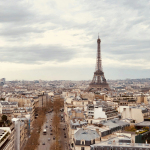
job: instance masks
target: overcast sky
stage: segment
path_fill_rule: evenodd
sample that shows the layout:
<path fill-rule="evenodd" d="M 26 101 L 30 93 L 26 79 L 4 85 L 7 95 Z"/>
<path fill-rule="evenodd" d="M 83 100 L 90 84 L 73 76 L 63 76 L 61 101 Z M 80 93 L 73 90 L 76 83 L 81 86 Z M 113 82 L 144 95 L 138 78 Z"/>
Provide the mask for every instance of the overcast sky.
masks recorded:
<path fill-rule="evenodd" d="M 102 64 L 106 79 L 146 78 L 150 77 L 150 0 L 1 0 L 0 3 L 0 78 L 4 77 L 8 80 L 22 79 L 31 80 L 39 79 L 48 80 L 59 80 L 63 79 L 68 80 L 91 80 L 95 69 L 96 60 L 97 42 L 98 32 L 101 39 Z"/>

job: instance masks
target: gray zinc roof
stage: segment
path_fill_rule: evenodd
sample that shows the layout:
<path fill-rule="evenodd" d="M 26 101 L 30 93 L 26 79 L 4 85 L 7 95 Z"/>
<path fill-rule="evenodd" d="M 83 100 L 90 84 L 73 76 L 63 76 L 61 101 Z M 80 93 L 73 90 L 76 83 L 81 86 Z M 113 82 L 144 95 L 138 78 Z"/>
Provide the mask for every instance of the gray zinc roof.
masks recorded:
<path fill-rule="evenodd" d="M 1 105 L 15 105 L 19 103 L 17 102 L 11 102 L 1 101 L 1 103 L 0 101 Z"/>
<path fill-rule="evenodd" d="M 116 123 L 114 123 L 110 120 L 106 121 L 108 122 L 103 123 L 104 126 L 108 126 L 110 129 L 120 126 Z"/>
<path fill-rule="evenodd" d="M 115 120 L 114 118 L 114 122 L 119 125 L 122 126 L 126 125 L 130 125 L 130 123 L 120 120 Z"/>
<path fill-rule="evenodd" d="M 144 122 L 137 123 L 135 126 L 150 126 L 150 121 L 142 121 Z"/>
<path fill-rule="evenodd" d="M 81 140 L 90 141 L 97 138 L 100 138 L 99 134 L 94 130 L 85 129 L 87 130 L 83 129 L 79 129 L 74 135 L 75 140 Z"/>

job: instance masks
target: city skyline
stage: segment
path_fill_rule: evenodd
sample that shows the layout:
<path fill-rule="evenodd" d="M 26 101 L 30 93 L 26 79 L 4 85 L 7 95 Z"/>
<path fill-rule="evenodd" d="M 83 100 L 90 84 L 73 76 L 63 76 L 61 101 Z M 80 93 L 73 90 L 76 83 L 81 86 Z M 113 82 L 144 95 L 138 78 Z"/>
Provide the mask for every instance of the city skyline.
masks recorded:
<path fill-rule="evenodd" d="M 29 80 L 39 79 L 48 80 L 91 80 L 93 76 L 96 60 L 96 53 L 97 49 L 96 44 L 96 40 L 99 32 L 102 43 L 101 47 L 102 55 L 102 64 L 106 79 L 146 78 L 148 78 L 150 73 L 149 67 L 150 62 L 149 59 L 150 53 L 149 49 L 150 45 L 149 41 L 150 39 L 149 35 L 150 31 L 149 26 L 149 10 L 150 2 L 146 0 L 142 1 L 139 0 L 134 2 L 129 0 L 125 1 L 117 2 L 113 0 L 105 2 L 105 0 L 101 1 L 71 1 L 67 0 L 63 2 L 59 0 L 51 1 L 45 0 L 29 1 L 25 0 L 21 1 L 15 0 L 11 1 L 7 0 L 1 2 L 0 9 L 1 16 L 0 17 L 0 50 L 1 58 L 0 56 L 1 78 L 4 77 L 8 80 L 22 79 Z"/>

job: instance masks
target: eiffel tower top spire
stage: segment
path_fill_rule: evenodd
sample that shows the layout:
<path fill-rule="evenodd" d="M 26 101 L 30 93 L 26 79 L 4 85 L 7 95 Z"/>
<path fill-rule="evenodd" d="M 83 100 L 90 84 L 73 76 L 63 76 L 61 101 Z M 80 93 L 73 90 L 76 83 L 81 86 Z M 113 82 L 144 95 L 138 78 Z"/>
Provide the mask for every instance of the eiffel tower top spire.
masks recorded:
<path fill-rule="evenodd" d="M 101 42 L 101 38 L 100 40 L 99 36 L 98 34 L 97 45 L 97 53 L 96 66 L 96 70 L 94 71 L 101 70 L 102 71 L 101 57 L 101 44 L 100 46 Z"/>

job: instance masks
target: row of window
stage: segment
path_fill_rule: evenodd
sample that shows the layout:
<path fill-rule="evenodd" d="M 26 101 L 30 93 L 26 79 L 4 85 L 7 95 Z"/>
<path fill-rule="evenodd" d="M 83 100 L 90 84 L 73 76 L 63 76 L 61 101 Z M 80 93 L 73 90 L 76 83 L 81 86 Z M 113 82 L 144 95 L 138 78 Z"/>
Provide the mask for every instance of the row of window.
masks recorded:
<path fill-rule="evenodd" d="M 91 147 L 91 150 L 150 150 L 150 148 L 146 148 L 136 147 L 131 147 L 133 148 L 129 147 Z"/>

